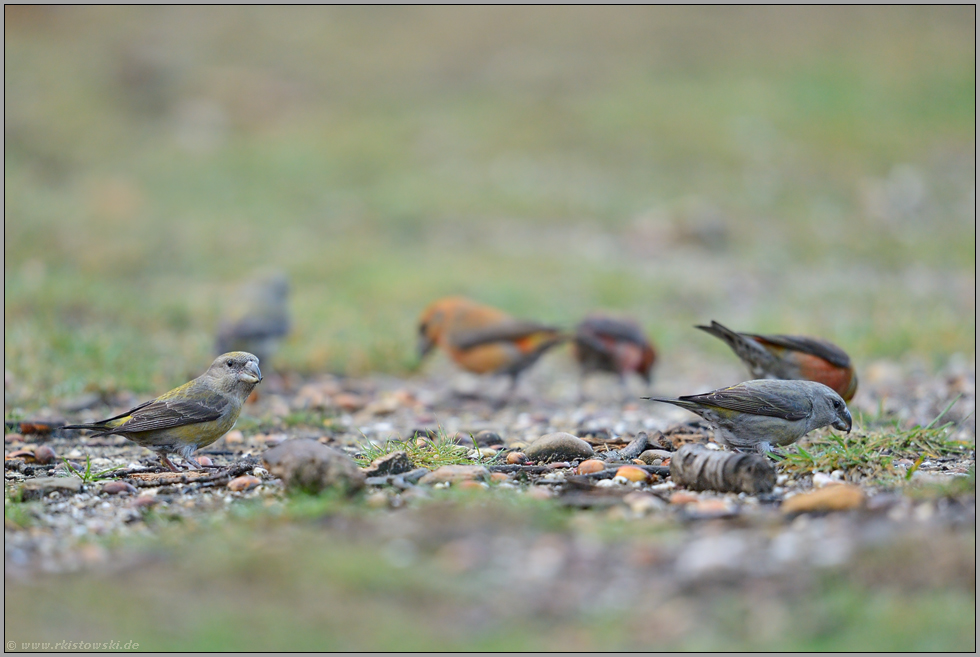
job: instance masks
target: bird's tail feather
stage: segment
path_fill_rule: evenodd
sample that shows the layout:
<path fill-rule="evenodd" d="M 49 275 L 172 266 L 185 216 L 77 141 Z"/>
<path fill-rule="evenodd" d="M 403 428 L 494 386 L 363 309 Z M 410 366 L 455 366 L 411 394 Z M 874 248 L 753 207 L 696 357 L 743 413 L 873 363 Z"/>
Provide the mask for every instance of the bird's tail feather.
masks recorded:
<path fill-rule="evenodd" d="M 70 425 L 66 425 L 59 428 L 59 429 L 64 430 L 74 429 L 77 430 L 84 429 L 96 431 L 105 431 L 109 428 L 105 424 L 105 422 L 99 422 L 97 423 L 88 424 Z"/>
<path fill-rule="evenodd" d="M 730 345 L 734 345 L 744 341 L 744 338 L 736 332 L 713 320 L 710 326 L 696 325 L 695 328 L 702 330 L 721 339 Z"/>
<path fill-rule="evenodd" d="M 697 405 L 681 399 L 677 399 L 658 397 L 642 397 L 642 399 L 675 405 L 684 408 L 689 408 L 694 407 Z"/>

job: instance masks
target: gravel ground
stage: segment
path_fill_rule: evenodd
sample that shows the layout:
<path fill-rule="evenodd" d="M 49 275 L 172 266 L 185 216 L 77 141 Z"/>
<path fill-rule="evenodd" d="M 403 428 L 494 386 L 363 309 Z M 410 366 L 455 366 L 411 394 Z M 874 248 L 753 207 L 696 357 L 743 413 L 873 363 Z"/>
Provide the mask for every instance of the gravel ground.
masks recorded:
<path fill-rule="evenodd" d="M 526 380 L 510 403 L 500 406 L 494 382 L 456 374 L 440 363 L 428 377 L 404 380 L 387 377 L 357 379 L 270 377 L 245 412 L 244 426 L 203 451 L 215 464 L 202 481 L 196 473 L 180 479 L 164 473 L 150 453 L 122 438 L 8 433 L 5 438 L 5 485 L 8 498 L 37 478 L 65 474 L 64 456 L 81 468 L 89 455 L 93 472 L 124 465 L 126 475 L 64 489 L 65 478 L 34 494 L 26 520 L 9 514 L 5 526 L 5 563 L 7 576 L 26 577 L 37 570 L 53 572 L 83 568 L 92 557 L 91 537 L 153 532 L 144 520 L 147 512 L 170 517 L 216 516 L 243 499 L 263 498 L 274 504 L 283 498 L 282 484 L 261 465 L 262 452 L 290 438 L 312 438 L 356 456 L 367 443 L 409 438 L 421 430 L 442 431 L 472 445 L 469 435 L 488 430 L 500 438 L 481 446 L 481 459 L 497 471 L 492 480 L 471 487 L 506 489 L 568 507 L 594 510 L 615 518 L 657 517 L 686 527 L 681 540 L 660 557 L 674 560 L 676 577 L 684 579 L 719 570 L 773 573 L 799 564 L 840 565 L 861 546 L 928 527 L 975 528 L 974 497 L 919 499 L 902 488 L 863 480 L 844 471 L 797 476 L 779 475 L 774 491 L 761 495 L 680 490 L 661 467 L 646 483 L 607 478 L 582 481 L 573 470 L 580 460 L 502 467 L 508 455 L 544 433 L 567 432 L 583 438 L 602 460 L 644 431 L 668 451 L 676 446 L 657 436 L 680 432 L 692 440 L 711 440 L 692 416 L 679 409 L 635 400 L 637 395 L 600 378 L 588 381 L 582 393 L 553 360 Z M 888 362 L 873 363 L 863 374 L 861 390 L 851 406 L 854 411 L 899 422 L 899 426 L 926 425 L 957 397 L 944 419 L 957 422 L 951 437 L 975 445 L 975 372 L 971 365 L 954 358 L 938 375 Z M 789 514 L 781 505 L 792 496 L 848 480 L 860 486 L 864 495 L 839 503 L 852 514 Z M 369 503 L 398 512 L 431 495 L 432 486 L 381 477 L 368 478 Z M 65 401 L 59 410 L 47 409 L 36 416 L 73 421 L 90 420 L 124 409 L 138 399 L 124 394 L 106 404 L 96 396 Z M 938 484 L 966 475 L 976 458 L 972 447 L 959 456 L 923 459 L 910 482 Z M 47 465 L 37 464 L 28 453 L 43 443 L 60 458 Z M 687 381 L 688 391 L 712 387 L 694 378 Z M 897 459 L 896 469 L 912 467 L 911 459 Z M 257 478 L 229 483 L 241 475 Z"/>

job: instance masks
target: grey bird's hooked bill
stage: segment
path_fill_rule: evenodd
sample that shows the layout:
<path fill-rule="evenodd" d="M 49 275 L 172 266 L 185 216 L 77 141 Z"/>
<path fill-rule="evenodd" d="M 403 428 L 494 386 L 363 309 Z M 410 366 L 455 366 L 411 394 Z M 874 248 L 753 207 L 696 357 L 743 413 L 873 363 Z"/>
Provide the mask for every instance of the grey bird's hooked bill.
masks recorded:
<path fill-rule="evenodd" d="M 852 427 L 852 419 L 846 404 L 839 394 L 824 384 L 810 381 L 765 379 L 749 381 L 733 386 L 698 395 L 682 396 L 677 399 L 650 397 L 644 399 L 672 404 L 698 414 L 716 428 L 716 435 L 720 442 L 739 451 L 757 450 L 764 453 L 772 450 L 773 446 L 785 446 L 795 443 L 812 430 L 827 426 L 849 433 Z"/>

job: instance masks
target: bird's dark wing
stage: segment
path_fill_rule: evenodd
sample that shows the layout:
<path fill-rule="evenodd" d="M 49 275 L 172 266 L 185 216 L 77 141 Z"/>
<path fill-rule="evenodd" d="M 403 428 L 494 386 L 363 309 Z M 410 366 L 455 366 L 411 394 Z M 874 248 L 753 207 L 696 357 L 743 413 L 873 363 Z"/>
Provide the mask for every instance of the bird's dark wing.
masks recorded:
<path fill-rule="evenodd" d="M 454 346 L 460 349 L 467 349 L 496 342 L 520 340 L 536 333 L 545 332 L 559 333 L 560 329 L 535 322 L 518 320 L 510 320 L 487 327 L 458 332 L 452 336 L 451 340 Z"/>
<path fill-rule="evenodd" d="M 132 418 L 123 424 L 114 428 L 113 432 L 137 432 L 159 430 L 215 420 L 219 418 L 230 403 L 228 399 L 214 392 L 206 392 L 198 399 L 179 398 L 175 399 L 155 400 L 139 407 L 129 414 Z"/>
<path fill-rule="evenodd" d="M 139 405 L 127 411 L 93 424 L 96 426 L 99 425 L 103 425 L 114 420 L 129 416 L 138 411 L 147 407 L 155 402 L 157 400 L 150 400 Z"/>
<path fill-rule="evenodd" d="M 679 397 L 679 400 L 757 415 L 761 415 L 780 418 L 790 421 L 802 420 L 809 416 L 812 410 L 812 404 L 806 396 L 778 394 L 761 389 L 739 385 L 699 395 L 685 396 Z"/>
<path fill-rule="evenodd" d="M 842 349 L 831 343 L 821 339 L 802 336 L 778 335 L 753 335 L 751 336 L 765 342 L 784 348 L 798 351 L 820 357 L 838 367 L 848 368 L 852 365 L 849 357 Z"/>
<path fill-rule="evenodd" d="M 648 344 L 648 340 L 638 325 L 634 323 L 612 318 L 602 317 L 588 317 L 576 326 L 576 336 L 593 335 L 612 339 L 618 341 L 630 342 L 643 347 Z"/>

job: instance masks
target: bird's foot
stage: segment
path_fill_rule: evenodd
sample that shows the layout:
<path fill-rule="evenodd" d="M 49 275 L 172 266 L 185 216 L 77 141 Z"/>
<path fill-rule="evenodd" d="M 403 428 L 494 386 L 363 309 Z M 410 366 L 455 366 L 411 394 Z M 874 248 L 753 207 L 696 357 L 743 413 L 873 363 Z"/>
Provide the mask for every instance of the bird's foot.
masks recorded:
<path fill-rule="evenodd" d="M 160 459 L 163 465 L 169 470 L 176 473 L 181 470 L 171 461 L 167 455 L 161 454 Z"/>

